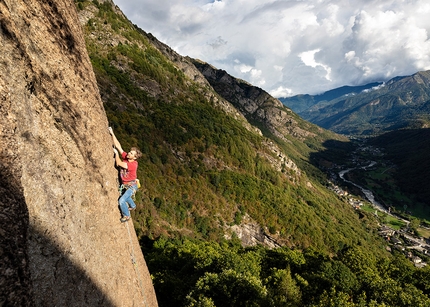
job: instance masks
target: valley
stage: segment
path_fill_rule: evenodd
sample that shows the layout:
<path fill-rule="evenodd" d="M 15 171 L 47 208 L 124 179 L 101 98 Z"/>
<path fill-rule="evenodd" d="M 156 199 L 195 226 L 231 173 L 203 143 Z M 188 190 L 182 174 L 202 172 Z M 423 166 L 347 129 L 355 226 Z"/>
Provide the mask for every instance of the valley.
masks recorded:
<path fill-rule="evenodd" d="M 358 185 L 353 182 L 346 179 L 345 180 L 345 175 L 349 172 L 354 170 L 358 168 L 351 168 L 349 169 L 343 170 L 338 173 L 339 177 L 345 182 L 353 185 L 362 191 L 362 192 L 367 200 L 378 210 L 384 212 L 388 212 L 386 208 L 378 202 L 375 199 L 373 192 Z M 375 161 L 371 161 L 369 165 L 367 166 L 358 167 L 365 170 L 368 168 L 373 167 L 376 163 Z"/>
<path fill-rule="evenodd" d="M 381 149 L 367 144 L 366 139 L 355 139 L 354 143 L 358 147 L 350 154 L 350 158 L 345 165 L 338 165 L 335 171 L 331 171 L 330 175 L 334 191 L 357 210 L 361 210 L 374 214 L 380 223 L 379 233 L 389 244 L 389 250 L 398 249 L 418 267 L 426 266 L 430 258 L 427 254 L 430 250 L 430 244 L 428 224 L 428 218 L 425 216 L 418 219 L 411 210 L 414 210 L 414 201 L 400 191 L 393 177 L 397 166 L 388 160 Z M 379 180 L 390 184 L 384 185 L 374 183 Z M 393 196 L 388 199 L 384 195 Z"/>

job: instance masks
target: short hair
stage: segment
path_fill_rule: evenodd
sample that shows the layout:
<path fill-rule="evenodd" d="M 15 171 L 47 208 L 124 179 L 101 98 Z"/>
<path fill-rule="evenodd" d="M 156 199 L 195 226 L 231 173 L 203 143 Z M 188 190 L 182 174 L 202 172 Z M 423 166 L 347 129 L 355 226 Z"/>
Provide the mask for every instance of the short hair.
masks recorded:
<path fill-rule="evenodd" d="M 135 151 L 136 153 L 136 159 L 138 159 L 142 157 L 142 154 L 140 150 L 136 147 L 133 147 L 129 150 L 131 151 Z"/>

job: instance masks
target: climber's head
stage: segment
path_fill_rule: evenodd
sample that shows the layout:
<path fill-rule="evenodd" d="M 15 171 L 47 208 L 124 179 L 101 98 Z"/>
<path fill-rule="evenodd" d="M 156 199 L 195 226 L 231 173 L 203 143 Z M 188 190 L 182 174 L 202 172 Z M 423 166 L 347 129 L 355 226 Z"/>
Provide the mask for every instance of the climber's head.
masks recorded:
<path fill-rule="evenodd" d="M 139 159 L 142 155 L 142 154 L 138 148 L 134 147 L 132 147 L 130 151 L 127 154 L 127 159 L 130 160 L 135 160 Z"/>

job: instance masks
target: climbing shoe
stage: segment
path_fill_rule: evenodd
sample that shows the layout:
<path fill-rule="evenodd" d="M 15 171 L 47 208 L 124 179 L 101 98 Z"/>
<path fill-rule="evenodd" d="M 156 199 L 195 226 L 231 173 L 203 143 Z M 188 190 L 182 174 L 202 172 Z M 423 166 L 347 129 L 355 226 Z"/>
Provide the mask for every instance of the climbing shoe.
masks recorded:
<path fill-rule="evenodd" d="M 121 223 L 122 223 L 126 222 L 130 220 L 130 217 L 125 216 L 120 219 Z"/>

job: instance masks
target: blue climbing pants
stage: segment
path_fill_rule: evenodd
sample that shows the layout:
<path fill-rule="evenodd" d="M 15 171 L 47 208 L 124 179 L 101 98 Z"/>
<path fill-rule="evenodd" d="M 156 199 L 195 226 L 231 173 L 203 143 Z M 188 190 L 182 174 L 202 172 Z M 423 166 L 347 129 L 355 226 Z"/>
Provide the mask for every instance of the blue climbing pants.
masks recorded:
<path fill-rule="evenodd" d="M 132 198 L 133 195 L 137 190 L 138 189 L 136 184 L 132 184 L 134 185 L 129 186 L 119 199 L 119 204 L 121 212 L 123 216 L 130 217 L 130 213 L 129 208 L 135 208 L 136 206 Z"/>

